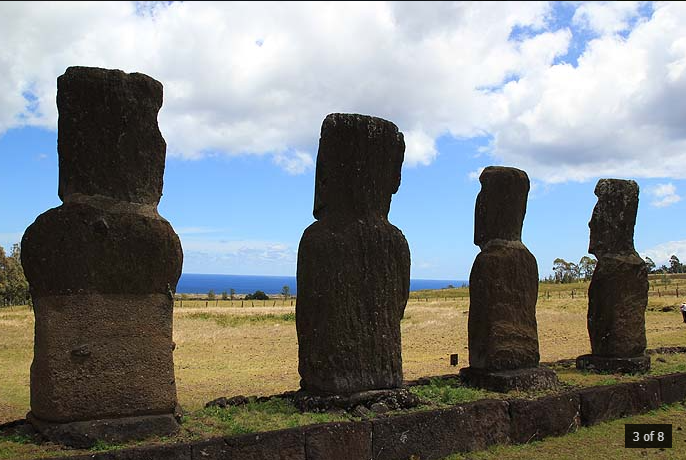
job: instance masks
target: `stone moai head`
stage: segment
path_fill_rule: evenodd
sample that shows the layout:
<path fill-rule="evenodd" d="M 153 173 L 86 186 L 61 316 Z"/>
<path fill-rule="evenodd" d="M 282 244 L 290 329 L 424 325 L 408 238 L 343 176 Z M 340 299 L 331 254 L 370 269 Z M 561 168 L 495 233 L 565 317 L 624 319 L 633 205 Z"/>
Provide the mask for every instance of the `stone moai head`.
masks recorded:
<path fill-rule="evenodd" d="M 597 184 L 594 192 L 598 199 L 589 222 L 590 234 L 589 252 L 599 257 L 605 254 L 626 254 L 635 252 L 633 237 L 637 213 L 639 189 L 638 185 L 634 180 L 600 179 Z"/>
<path fill-rule="evenodd" d="M 399 188 L 405 148 L 403 135 L 391 121 L 365 115 L 335 113 L 327 116 L 322 124 L 316 170 L 314 217 L 319 220 L 331 215 L 356 217 L 365 216 L 378 216 L 387 217 L 390 207 L 391 197 Z"/>
<path fill-rule="evenodd" d="M 476 199 L 475 214 L 475 226 L 474 243 L 482 249 L 490 240 L 497 239 L 516 241 L 521 241 L 521 235 L 524 217 L 526 212 L 527 198 L 530 186 L 528 176 L 524 171 L 509 167 L 491 166 L 484 169 L 479 178 L 482 187 Z"/>
<path fill-rule="evenodd" d="M 158 204 L 162 191 L 166 144 L 158 128 L 157 115 L 162 105 L 163 91 L 162 84 L 152 78 L 139 73 L 128 74 L 118 70 L 84 67 L 70 67 L 58 79 L 57 105 L 58 109 L 59 197 L 64 201 L 70 194 L 101 195 L 121 201 L 149 204 Z"/>

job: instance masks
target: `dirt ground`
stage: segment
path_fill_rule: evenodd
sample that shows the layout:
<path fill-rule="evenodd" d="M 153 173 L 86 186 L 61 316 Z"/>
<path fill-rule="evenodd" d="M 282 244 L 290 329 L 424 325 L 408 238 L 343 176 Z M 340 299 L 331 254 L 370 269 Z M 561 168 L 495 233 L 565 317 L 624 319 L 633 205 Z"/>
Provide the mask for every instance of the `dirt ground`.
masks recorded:
<path fill-rule="evenodd" d="M 244 308 L 212 307 L 179 308 L 175 309 L 175 360 L 178 395 L 182 406 L 192 410 L 217 397 L 237 395 L 264 395 L 297 389 L 299 385 L 297 366 L 297 340 L 294 320 L 281 318 L 233 326 L 215 320 L 215 316 L 282 314 L 293 312 L 293 307 L 278 307 Z M 453 373 L 468 364 L 467 335 L 468 299 L 455 300 L 411 301 L 408 305 L 402 325 L 404 373 L 406 379 Z M 29 408 L 29 369 L 32 357 L 33 329 L 33 314 L 24 307 L 12 311 L 0 310 L 0 423 L 24 417 Z M 586 325 L 586 298 L 540 300 L 537 313 L 541 360 L 545 362 L 574 357 L 590 351 Z M 686 345 L 686 327 L 678 311 L 661 312 L 660 307 L 678 305 L 683 299 L 664 298 L 651 300 L 646 317 L 648 347 Z M 459 367 L 449 366 L 450 353 L 459 353 Z"/>

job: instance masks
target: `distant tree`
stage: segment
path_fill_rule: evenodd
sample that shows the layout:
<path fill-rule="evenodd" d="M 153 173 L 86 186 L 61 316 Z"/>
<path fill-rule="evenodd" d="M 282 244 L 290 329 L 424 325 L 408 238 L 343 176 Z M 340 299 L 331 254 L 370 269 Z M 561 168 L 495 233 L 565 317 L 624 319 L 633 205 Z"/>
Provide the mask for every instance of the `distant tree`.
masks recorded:
<path fill-rule="evenodd" d="M 290 288 L 288 285 L 284 285 L 281 292 L 285 299 L 289 299 L 290 297 Z"/>
<path fill-rule="evenodd" d="M 235 289 L 231 288 L 230 291 L 230 299 L 233 300 L 234 300 L 235 295 L 236 293 Z"/>
<path fill-rule="evenodd" d="M 543 278 L 539 280 L 542 283 L 547 283 L 551 284 L 555 283 L 555 277 L 554 275 L 550 275 L 548 276 Z"/>
<path fill-rule="evenodd" d="M 581 269 L 580 265 L 578 265 L 570 261 L 569 266 L 569 271 L 568 282 L 573 282 L 578 281 L 581 277 Z"/>
<path fill-rule="evenodd" d="M 568 262 L 561 258 L 556 258 L 553 263 L 554 278 L 553 279 L 555 283 L 570 283 L 578 281 L 583 278 L 586 279 L 590 279 L 595 268 L 596 260 L 587 256 L 583 256 L 578 264 L 572 262 Z M 543 280 L 546 281 L 553 281 L 551 280 Z"/>
<path fill-rule="evenodd" d="M 566 275 L 569 270 L 569 263 L 561 258 L 556 258 L 553 263 L 553 270 L 555 274 L 555 281 L 558 283 L 563 283 Z"/>
<path fill-rule="evenodd" d="M 3 304 L 23 304 L 30 301 L 28 285 L 21 263 L 20 248 L 18 244 L 14 244 L 11 252 L 8 257 L 3 249 L 0 245 L 0 296 Z"/>
<path fill-rule="evenodd" d="M 214 290 L 209 290 L 207 296 L 208 300 L 214 300 L 216 298 L 216 294 Z"/>
<path fill-rule="evenodd" d="M 676 255 L 672 255 L 670 258 L 669 263 L 668 273 L 676 274 L 677 273 L 681 273 L 682 271 L 682 265 L 680 261 Z"/>
<path fill-rule="evenodd" d="M 269 298 L 263 291 L 257 290 L 252 294 L 248 294 L 245 296 L 245 300 L 269 300 Z"/>
<path fill-rule="evenodd" d="M 580 279 L 582 276 L 584 280 L 591 280 L 592 276 L 597 264 L 597 260 L 591 257 L 587 256 L 583 256 L 580 260 L 579 265 L 579 269 Z"/>
<path fill-rule="evenodd" d="M 9 286 L 8 272 L 7 267 L 7 259 L 6 254 L 4 249 L 0 244 L 0 299 L 4 305 L 7 298 L 7 294 Z"/>
<path fill-rule="evenodd" d="M 649 257 L 645 256 L 645 262 L 648 273 L 651 274 L 656 272 L 656 265 L 654 261 Z"/>
<path fill-rule="evenodd" d="M 221 294 L 221 296 L 222 300 L 226 300 L 228 299 L 228 295 L 227 291 L 223 291 Z"/>

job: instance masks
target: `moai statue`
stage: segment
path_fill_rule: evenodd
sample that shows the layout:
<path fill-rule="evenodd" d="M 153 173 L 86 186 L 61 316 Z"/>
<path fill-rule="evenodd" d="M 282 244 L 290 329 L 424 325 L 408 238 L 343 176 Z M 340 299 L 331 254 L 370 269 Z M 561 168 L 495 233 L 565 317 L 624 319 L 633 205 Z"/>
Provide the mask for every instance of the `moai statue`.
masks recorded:
<path fill-rule="evenodd" d="M 379 118 L 352 114 L 330 114 L 323 122 L 317 160 L 314 209 L 315 222 L 304 231 L 298 251 L 296 321 L 299 346 L 299 368 L 302 390 L 313 394 L 348 395 L 366 390 L 396 388 L 402 385 L 402 369 L 400 324 L 409 294 L 410 256 L 408 245 L 401 231 L 388 221 L 391 197 L 399 189 L 405 145 L 402 134 L 393 123 Z"/>
<path fill-rule="evenodd" d="M 58 194 L 64 204 L 40 215 L 23 236 L 21 256 L 34 304 L 35 320 L 34 359 L 31 368 L 31 423 L 50 440 L 84 448 L 97 441 L 118 442 L 154 435 L 169 435 L 179 429 L 175 417 L 177 402 L 173 362 L 172 321 L 173 295 L 182 267 L 182 251 L 177 234 L 156 209 L 162 193 L 166 145 L 158 128 L 157 115 L 162 103 L 162 84 L 146 75 L 98 68 L 70 67 L 57 81 L 59 180 Z"/>
<path fill-rule="evenodd" d="M 481 189 L 476 201 L 474 243 L 482 249 L 474 261 L 470 277 L 470 303 L 468 325 L 469 362 L 471 367 L 461 369 L 460 374 L 467 384 L 492 390 L 504 392 L 517 388 L 548 388 L 557 384 L 557 378 L 551 370 L 539 367 L 539 349 L 536 316 L 536 306 L 538 290 L 538 270 L 535 258 L 521 241 L 522 226 L 526 210 L 529 180 L 525 172 L 514 168 L 490 166 L 484 169 L 480 177 Z"/>
<path fill-rule="evenodd" d="M 633 238 L 637 212 L 639 189 L 637 183 L 629 180 L 601 179 L 594 190 L 598 200 L 589 223 L 590 231 L 589 252 L 597 256 L 598 261 L 589 286 L 589 305 L 587 321 L 592 353 L 577 358 L 577 368 L 605 372 L 636 373 L 650 370 L 650 357 L 644 354 L 646 347 L 645 316 L 649 287 L 647 269 L 644 261 L 635 251 Z"/>

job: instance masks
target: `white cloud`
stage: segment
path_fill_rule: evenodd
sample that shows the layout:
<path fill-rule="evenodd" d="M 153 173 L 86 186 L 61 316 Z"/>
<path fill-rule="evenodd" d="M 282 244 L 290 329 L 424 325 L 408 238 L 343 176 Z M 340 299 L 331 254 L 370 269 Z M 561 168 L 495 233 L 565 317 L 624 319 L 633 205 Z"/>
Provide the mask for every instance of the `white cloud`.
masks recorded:
<path fill-rule="evenodd" d="M 674 241 L 666 242 L 640 252 L 643 257 L 649 257 L 659 266 L 664 264 L 669 265 L 669 259 L 672 255 L 676 255 L 681 260 L 686 259 L 686 240 L 680 240 L 678 241 Z"/>
<path fill-rule="evenodd" d="M 195 159 L 214 151 L 230 155 L 269 154 L 285 169 L 296 174 L 312 167 L 303 155 L 285 156 L 282 152 L 314 151 L 322 120 L 330 112 L 356 112 L 384 117 L 396 123 L 408 136 L 408 164 L 429 164 L 436 155 L 434 140 L 445 132 L 462 137 L 481 134 L 492 110 L 492 96 L 475 89 L 499 83 L 519 68 L 525 44 L 507 40 L 514 26 L 543 27 L 550 5 L 541 2 L 503 3 L 496 8 L 481 3 L 340 3 L 176 2 L 164 7 L 127 3 L 81 2 L 45 4 L 13 3 L 0 5 L 0 28 L 4 37 L 0 65 L 6 71 L 0 84 L 0 132 L 26 123 L 55 129 L 57 115 L 55 105 L 56 78 L 70 65 L 87 65 L 143 72 L 161 81 L 165 87 L 165 100 L 159 120 L 171 154 Z M 32 92 L 33 103 L 21 95 Z"/>
<path fill-rule="evenodd" d="M 581 4 L 576 10 L 572 19 L 575 24 L 585 27 L 599 34 L 615 33 L 623 31 L 629 28 L 631 20 L 637 17 L 642 2 L 630 1 L 592 1 Z"/>
<path fill-rule="evenodd" d="M 159 119 L 171 155 L 199 159 L 208 154 L 245 155 L 272 155 L 273 161 L 294 175 L 313 168 L 312 156 L 302 152 L 314 152 L 321 122 L 329 112 L 355 112 L 380 116 L 395 122 L 406 135 L 408 165 L 429 165 L 437 155 L 436 139 L 444 134 L 460 138 L 488 136 L 493 139 L 489 152 L 496 164 L 510 164 L 547 183 L 603 177 L 686 177 L 686 104 L 673 103 L 686 97 L 686 7 L 679 2 L 655 3 L 652 18 L 640 18 L 641 4 L 634 2 L 580 3 L 570 25 L 551 20 L 552 8 L 548 2 L 327 3 L 175 2 L 171 4 L 3 2 L 0 6 L 0 28 L 3 38 L 0 66 L 5 71 L 0 82 L 0 133 L 25 124 L 55 128 L 57 115 L 55 105 L 56 78 L 70 65 L 91 65 L 147 73 L 165 84 L 165 101 Z M 576 67 L 557 60 L 580 38 L 573 35 L 574 26 L 591 30 L 596 38 L 587 43 Z M 512 35 L 520 27 L 527 33 Z"/>
<path fill-rule="evenodd" d="M 297 257 L 297 250 L 290 244 L 279 242 L 251 240 L 210 239 L 181 235 L 182 245 L 184 252 L 184 272 L 193 273 L 208 273 L 227 274 L 246 273 L 262 275 L 280 275 L 292 273 Z"/>
<path fill-rule="evenodd" d="M 666 184 L 659 184 L 652 188 L 648 190 L 648 194 L 652 195 L 655 199 L 650 204 L 657 207 L 666 207 L 681 201 L 681 197 L 676 193 L 676 188 L 671 182 Z"/>
<path fill-rule="evenodd" d="M 295 175 L 303 173 L 314 168 L 314 161 L 312 157 L 308 152 L 296 151 L 291 154 L 278 153 L 274 155 L 274 162 L 285 170 L 290 174 Z"/>
<path fill-rule="evenodd" d="M 258 256 L 262 258 L 271 260 L 292 258 L 293 254 L 292 248 L 285 243 L 253 240 L 219 240 L 193 239 L 183 238 L 182 243 L 185 250 L 199 252 L 209 252 L 220 255 L 238 255 L 244 253 L 250 253 Z"/>
<path fill-rule="evenodd" d="M 433 137 L 428 135 L 422 130 L 412 130 L 404 133 L 404 139 L 406 147 L 404 163 L 409 166 L 413 166 L 418 164 L 427 165 L 433 162 L 438 153 L 435 146 L 435 142 Z"/>
<path fill-rule="evenodd" d="M 685 177 L 686 170 L 686 105 L 673 103 L 686 97 L 686 21 L 686 7 L 679 3 L 661 3 L 655 5 L 655 12 L 650 20 L 640 21 L 626 37 L 608 34 L 589 42 L 576 67 L 563 63 L 549 66 L 541 72 L 526 75 L 517 81 L 508 83 L 500 94 L 502 106 L 506 108 L 503 117 L 494 124 L 493 154 L 528 171 L 530 175 L 551 183 L 572 180 L 581 181 L 596 177 Z"/>

